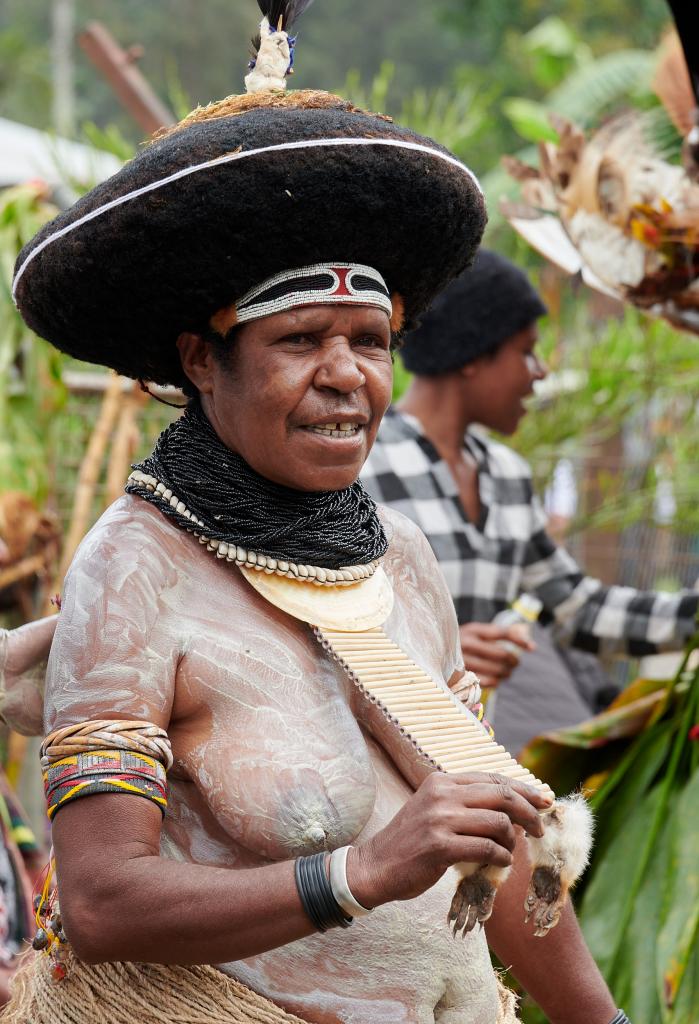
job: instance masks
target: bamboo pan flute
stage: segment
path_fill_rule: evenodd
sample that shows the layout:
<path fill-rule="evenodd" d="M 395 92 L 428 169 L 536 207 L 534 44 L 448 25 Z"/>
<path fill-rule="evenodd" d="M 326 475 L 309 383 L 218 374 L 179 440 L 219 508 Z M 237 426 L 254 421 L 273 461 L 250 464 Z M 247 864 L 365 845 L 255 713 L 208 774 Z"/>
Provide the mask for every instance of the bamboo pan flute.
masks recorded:
<path fill-rule="evenodd" d="M 447 688 L 438 684 L 412 661 L 379 627 L 359 632 L 344 632 L 315 626 L 316 635 L 325 648 L 339 661 L 372 709 L 369 715 L 358 715 L 394 757 L 399 735 L 403 747 L 402 768 L 410 751 L 413 755 L 409 781 L 416 785 L 425 777 L 425 768 L 451 773 L 480 771 L 494 773 L 519 780 L 548 793 L 551 789 L 520 764 L 492 738 L 474 715 Z M 423 770 L 416 773 L 414 769 L 420 763 Z"/>

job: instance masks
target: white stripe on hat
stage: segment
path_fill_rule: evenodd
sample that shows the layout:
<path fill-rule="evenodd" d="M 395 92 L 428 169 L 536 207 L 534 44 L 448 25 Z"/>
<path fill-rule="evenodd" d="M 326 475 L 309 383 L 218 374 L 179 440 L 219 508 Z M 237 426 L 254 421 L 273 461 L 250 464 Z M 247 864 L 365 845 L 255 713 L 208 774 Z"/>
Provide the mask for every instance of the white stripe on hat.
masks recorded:
<path fill-rule="evenodd" d="M 34 258 L 54 242 L 110 210 L 183 178 L 213 167 L 234 162 L 265 153 L 281 152 L 298 149 L 338 147 L 380 146 L 424 153 L 453 166 L 462 171 L 482 194 L 479 182 L 473 172 L 456 158 L 447 153 L 422 144 L 397 139 L 375 138 L 351 138 L 342 137 L 299 140 L 225 154 L 202 163 L 187 167 L 116 198 L 93 210 L 77 220 L 48 236 L 32 250 L 23 262 L 13 280 L 12 293 L 14 300 L 18 285 L 25 271 Z"/>

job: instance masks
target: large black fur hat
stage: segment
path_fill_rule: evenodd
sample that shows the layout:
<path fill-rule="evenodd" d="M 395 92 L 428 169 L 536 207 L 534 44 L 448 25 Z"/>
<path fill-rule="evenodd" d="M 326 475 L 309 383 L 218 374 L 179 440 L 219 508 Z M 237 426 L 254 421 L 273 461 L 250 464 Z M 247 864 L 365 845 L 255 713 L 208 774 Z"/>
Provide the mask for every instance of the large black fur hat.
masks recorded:
<path fill-rule="evenodd" d="M 482 195 L 472 174 L 445 149 L 379 116 L 367 114 L 326 93 L 291 93 L 285 96 L 270 93 L 232 99 L 207 109 L 141 150 L 133 160 L 48 225 L 21 251 L 16 267 L 15 298 L 23 318 L 39 334 L 70 355 L 109 366 L 127 375 L 163 383 L 183 384 L 175 340 L 182 331 L 202 329 L 213 314 L 274 273 L 330 259 L 373 265 L 404 301 L 405 327 L 410 327 L 436 296 L 472 259 L 486 222 Z"/>
<path fill-rule="evenodd" d="M 546 307 L 525 274 L 510 261 L 492 251 L 480 249 L 472 266 L 451 283 L 437 299 L 422 320 L 420 327 L 405 338 L 401 353 L 406 369 L 424 376 L 437 375 L 457 369 L 488 353 L 493 353 L 509 338 L 532 324 L 547 312 Z"/>

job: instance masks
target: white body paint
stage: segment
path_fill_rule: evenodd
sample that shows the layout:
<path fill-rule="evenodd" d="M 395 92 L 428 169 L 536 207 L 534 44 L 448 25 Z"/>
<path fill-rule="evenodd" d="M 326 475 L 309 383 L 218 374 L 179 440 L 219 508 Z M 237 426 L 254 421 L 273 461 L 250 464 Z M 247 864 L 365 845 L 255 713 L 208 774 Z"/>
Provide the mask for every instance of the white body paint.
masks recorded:
<path fill-rule="evenodd" d="M 174 751 L 170 807 L 163 831 L 162 856 L 204 864 L 243 868 L 364 840 L 387 823 L 412 792 L 384 753 L 361 729 L 350 709 L 351 683 L 313 637 L 309 628 L 266 603 L 231 565 L 219 561 L 139 498 L 123 497 L 107 512 L 82 544 L 69 575 L 47 679 L 46 728 L 118 713 L 159 722 L 169 729 Z M 499 1002 L 484 936 L 478 929 L 464 939 L 452 937 L 445 919 L 459 876 L 450 870 L 433 889 L 415 900 L 387 905 L 347 929 L 316 936 L 223 968 L 315 1024 L 496 1024 Z M 382 512 L 392 544 L 383 564 L 395 590 L 395 604 L 385 632 L 434 678 L 449 680 L 462 663 L 452 603 L 427 543 L 417 528 L 393 511 Z"/>

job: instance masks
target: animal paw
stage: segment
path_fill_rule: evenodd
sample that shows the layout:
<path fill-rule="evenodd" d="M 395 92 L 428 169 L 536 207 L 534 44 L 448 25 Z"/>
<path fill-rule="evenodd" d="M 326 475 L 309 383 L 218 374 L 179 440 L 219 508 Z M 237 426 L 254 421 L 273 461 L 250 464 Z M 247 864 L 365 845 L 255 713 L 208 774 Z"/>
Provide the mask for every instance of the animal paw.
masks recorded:
<path fill-rule="evenodd" d="M 447 920 L 449 925 L 453 924 L 453 934 L 460 932 L 464 935 L 473 930 L 476 924 L 482 924 L 489 919 L 492 913 L 497 888 L 493 881 L 486 876 L 482 869 L 478 869 L 472 874 L 466 875 L 460 882 L 453 897 Z"/>
<path fill-rule="evenodd" d="M 533 918 L 535 936 L 543 937 L 558 923 L 567 895 L 567 890 L 563 887 L 559 871 L 553 868 L 540 866 L 534 869 L 525 899 L 525 923 Z"/>

